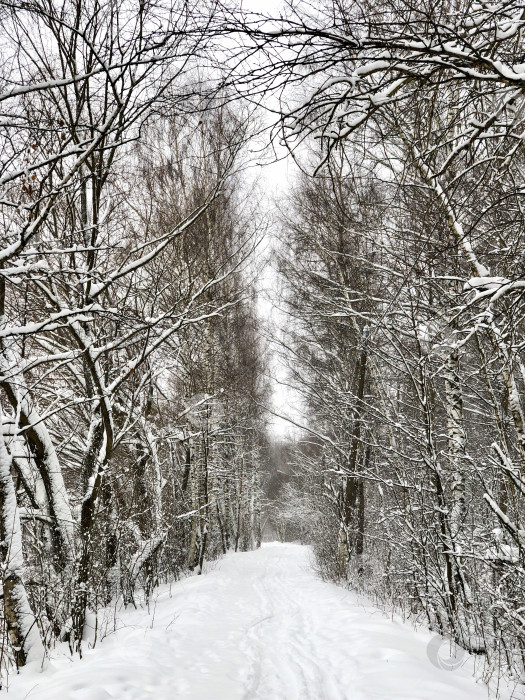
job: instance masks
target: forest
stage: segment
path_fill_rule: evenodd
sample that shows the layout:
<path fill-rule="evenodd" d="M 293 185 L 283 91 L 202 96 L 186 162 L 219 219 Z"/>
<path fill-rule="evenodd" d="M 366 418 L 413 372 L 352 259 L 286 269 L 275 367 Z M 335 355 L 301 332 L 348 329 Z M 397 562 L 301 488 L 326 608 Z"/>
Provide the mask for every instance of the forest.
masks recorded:
<path fill-rule="evenodd" d="M 471 0 L 289 0 L 280 4 L 206 0 L 28 0 L 0 0 L 0 566 L 2 582 L 0 668 L 4 679 L 66 645 L 71 656 L 84 656 L 99 611 L 117 603 L 131 609 L 151 600 L 159 586 L 206 572 L 206 566 L 233 552 L 257 550 L 268 538 L 310 545 L 318 574 L 448 639 L 477 659 L 483 680 L 505 679 L 522 688 L 525 677 L 525 436 L 525 12 L 522 2 Z M 263 163 L 286 166 L 292 174 L 277 196 L 268 196 Z M 274 434 L 274 415 L 292 426 L 287 439 Z M 277 313 L 265 315 L 264 294 Z"/>

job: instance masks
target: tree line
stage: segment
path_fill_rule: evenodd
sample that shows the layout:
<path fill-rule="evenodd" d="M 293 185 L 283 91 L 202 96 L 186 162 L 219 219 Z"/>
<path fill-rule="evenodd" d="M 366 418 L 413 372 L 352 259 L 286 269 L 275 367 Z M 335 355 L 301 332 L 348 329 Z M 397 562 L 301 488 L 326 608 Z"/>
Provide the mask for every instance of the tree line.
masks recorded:
<path fill-rule="evenodd" d="M 389 2 L 302 4 L 272 21 L 246 17 L 245 34 L 271 58 L 253 77 L 263 87 L 282 76 L 295 90 L 281 116 L 280 133 L 304 171 L 283 211 L 279 270 L 285 281 L 284 304 L 287 322 L 279 343 L 290 360 L 290 380 L 306 400 L 305 434 L 294 458 L 296 474 L 289 484 L 299 537 L 308 528 L 323 571 L 406 611 L 475 654 L 485 655 L 487 675 L 508 673 L 519 683 L 523 676 L 525 642 L 522 613 L 524 582 L 523 500 L 525 371 L 523 362 L 524 100 L 523 7 L 513 2 L 415 3 Z"/>
<path fill-rule="evenodd" d="M 252 122 L 247 109 L 228 105 L 217 90 L 209 107 L 199 69 L 208 18 L 189 3 L 103 3 L 66 0 L 62 3 L 2 3 L 1 131 L 0 374 L 1 397 L 0 494 L 4 640 L 1 661 L 4 670 L 37 660 L 59 639 L 81 653 L 86 627 L 98 609 L 119 598 L 132 605 L 140 588 L 149 596 L 154 586 L 190 570 L 201 573 L 204 561 L 230 549 L 246 549 L 261 543 L 259 465 L 266 440 L 261 403 L 266 395 L 264 350 L 258 334 L 253 273 L 249 264 L 264 228 L 254 194 L 241 176 Z"/>

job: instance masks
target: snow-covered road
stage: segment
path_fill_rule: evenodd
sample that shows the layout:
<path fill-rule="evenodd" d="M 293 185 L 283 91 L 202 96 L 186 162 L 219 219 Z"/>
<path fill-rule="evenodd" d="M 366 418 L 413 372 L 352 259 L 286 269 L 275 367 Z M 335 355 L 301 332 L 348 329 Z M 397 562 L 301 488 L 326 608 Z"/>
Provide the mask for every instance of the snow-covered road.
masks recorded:
<path fill-rule="evenodd" d="M 453 671 L 439 670 L 428 659 L 427 646 L 433 635 L 414 631 L 408 626 L 391 620 L 371 606 L 364 607 L 352 593 L 320 580 L 311 569 L 309 549 L 301 546 L 272 544 L 253 552 L 227 555 L 205 576 L 187 578 L 170 587 L 161 587 L 151 610 L 122 611 L 118 630 L 86 653 L 82 661 L 56 658 L 42 674 L 26 671 L 10 682 L 9 697 L 35 700 L 105 700 L 112 697 L 121 700 L 234 700 L 238 699 L 285 700 L 301 699 L 324 700 L 386 700 L 394 697 L 404 700 L 481 700 L 487 697 L 486 689 L 472 680 L 470 663 Z"/>

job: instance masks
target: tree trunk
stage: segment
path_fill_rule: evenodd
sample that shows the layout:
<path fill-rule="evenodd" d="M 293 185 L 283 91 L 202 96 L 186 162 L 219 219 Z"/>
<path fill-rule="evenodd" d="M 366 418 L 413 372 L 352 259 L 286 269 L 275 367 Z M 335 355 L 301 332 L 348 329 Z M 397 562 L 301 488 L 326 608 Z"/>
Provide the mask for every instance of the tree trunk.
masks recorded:
<path fill-rule="evenodd" d="M 0 548 L 3 574 L 2 579 L 4 595 L 4 614 L 7 631 L 17 666 L 22 667 L 30 660 L 41 661 L 45 655 L 36 618 L 31 608 L 23 580 L 25 566 L 22 545 L 22 532 L 15 490 L 11 474 L 11 460 L 4 441 L 2 426 L 2 412 L 0 411 L 0 529 L 1 544 Z"/>
<path fill-rule="evenodd" d="M 359 532 L 361 524 L 357 506 L 362 480 L 356 475 L 358 455 L 361 444 L 361 428 L 367 364 L 367 352 L 364 347 L 359 354 L 356 370 L 357 389 L 351 445 L 347 468 L 350 475 L 346 477 L 343 491 L 342 520 L 339 536 L 339 565 L 345 568 L 352 553 L 357 553 L 357 547 L 360 537 Z"/>

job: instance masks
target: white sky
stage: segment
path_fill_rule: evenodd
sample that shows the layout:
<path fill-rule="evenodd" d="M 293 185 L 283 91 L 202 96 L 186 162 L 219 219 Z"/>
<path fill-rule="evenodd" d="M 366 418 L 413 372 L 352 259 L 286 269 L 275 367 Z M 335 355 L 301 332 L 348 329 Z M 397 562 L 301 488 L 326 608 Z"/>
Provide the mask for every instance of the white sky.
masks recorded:
<path fill-rule="evenodd" d="M 252 176 L 259 179 L 259 188 L 264 195 L 263 204 L 272 222 L 270 229 L 256 263 L 258 280 L 258 313 L 264 324 L 273 332 L 286 325 L 286 318 L 279 308 L 279 291 L 280 281 L 271 260 L 271 250 L 276 244 L 275 236 L 277 232 L 277 202 L 285 202 L 287 192 L 294 179 L 297 169 L 292 159 L 287 153 L 285 148 L 276 146 L 280 160 L 253 168 Z M 270 417 L 270 429 L 273 436 L 278 439 L 292 438 L 298 434 L 298 429 L 284 418 L 289 417 L 300 424 L 304 421 L 301 409 L 301 396 L 286 385 L 287 372 L 277 355 L 275 347 L 270 347 L 271 353 L 270 368 L 272 399 L 270 409 L 284 417 Z M 243 9 L 251 11 L 278 15 L 283 4 L 282 0 L 242 0 Z M 263 259 L 267 262 L 263 266 Z"/>
<path fill-rule="evenodd" d="M 277 211 L 278 202 L 285 202 L 287 192 L 293 181 L 295 169 L 292 159 L 288 157 L 281 161 L 263 166 L 260 173 L 260 188 L 265 193 L 264 204 L 272 221 L 261 256 L 266 258 L 266 263 L 260 270 L 258 277 L 259 296 L 258 301 L 258 313 L 263 322 L 274 333 L 286 324 L 286 318 L 279 307 L 280 281 L 271 257 L 272 249 L 277 245 L 276 236 L 278 224 Z M 275 348 L 270 345 L 271 353 L 270 369 L 272 393 L 272 404 L 270 408 L 276 413 L 302 423 L 301 400 L 300 396 L 285 384 L 287 377 L 286 369 L 279 359 Z M 271 434 L 278 439 L 292 438 L 298 432 L 296 427 L 282 417 L 274 416 L 270 420 Z"/>

